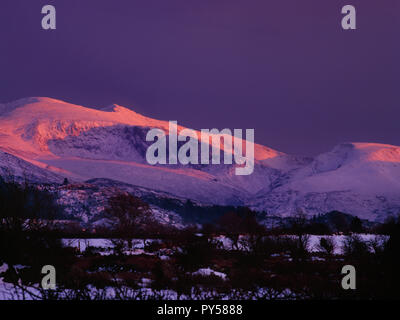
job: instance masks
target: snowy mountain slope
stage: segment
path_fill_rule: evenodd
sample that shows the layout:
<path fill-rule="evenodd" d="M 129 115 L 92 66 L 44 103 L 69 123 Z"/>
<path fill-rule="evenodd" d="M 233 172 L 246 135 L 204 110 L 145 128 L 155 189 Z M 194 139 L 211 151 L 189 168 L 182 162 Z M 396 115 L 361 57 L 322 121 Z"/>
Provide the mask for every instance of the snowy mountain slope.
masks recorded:
<path fill-rule="evenodd" d="M 389 214 L 400 212 L 400 147 L 369 143 L 348 143 L 337 146 L 331 151 L 312 158 L 288 155 L 255 143 L 255 166 L 253 174 L 246 176 L 235 176 L 234 165 L 149 165 L 144 158 L 149 142 L 144 141 L 149 128 L 160 128 L 168 132 L 168 122 L 149 118 L 117 105 L 99 109 L 88 108 L 49 98 L 28 98 L 0 105 L 0 158 L 1 168 L 11 168 L 20 175 L 24 172 L 30 172 L 32 180 L 44 182 L 59 182 L 65 177 L 78 182 L 90 179 L 105 178 L 171 195 L 178 198 L 195 200 L 205 204 L 238 205 L 247 205 L 260 210 L 265 210 L 272 214 L 291 215 L 299 208 L 310 214 L 324 213 L 333 210 L 337 210 L 359 215 L 366 218 L 382 220 Z M 185 128 L 179 125 L 178 130 Z"/>
<path fill-rule="evenodd" d="M 133 186 L 125 185 L 115 182 L 102 179 L 96 180 L 89 182 L 59 186 L 55 186 L 49 190 L 56 195 L 57 201 L 63 207 L 68 218 L 77 222 L 84 227 L 105 227 L 110 226 L 114 223 L 111 217 L 105 214 L 104 210 L 108 204 L 108 199 L 117 193 L 128 191 L 137 196 L 144 196 L 148 197 L 153 196 L 153 191 L 141 189 Z M 172 225 L 179 228 L 183 226 L 182 219 L 175 213 L 171 210 L 167 211 L 154 204 L 150 204 L 151 209 L 156 220 L 164 224 Z M 165 195 L 154 193 L 161 198 Z"/>
<path fill-rule="evenodd" d="M 252 194 L 264 189 L 268 183 L 262 174 L 253 175 L 248 179 L 240 179 L 233 172 L 232 166 L 153 166 L 146 163 L 145 153 L 150 143 L 145 141 L 146 132 L 153 127 L 161 128 L 168 132 L 168 122 L 147 118 L 123 107 L 115 105 L 101 110 L 87 108 L 48 98 L 28 98 L 4 105 L 0 108 L 0 149 L 35 164 L 50 165 L 49 170 L 57 168 L 66 176 L 78 181 L 101 177 L 118 180 L 135 185 L 169 192 L 172 187 L 175 195 L 209 203 L 230 204 L 240 204 Z M 255 144 L 255 161 L 267 160 L 283 154 L 269 148 Z M 255 171 L 265 171 L 264 166 L 260 165 Z"/>
<path fill-rule="evenodd" d="M 101 177 L 119 180 L 131 184 L 168 191 L 173 187 L 174 194 L 210 203 L 239 204 L 250 195 L 264 188 L 264 181 L 245 184 L 226 168 L 224 173 L 220 170 L 214 170 L 214 166 L 149 166 L 145 159 L 145 152 L 149 143 L 144 141 L 147 131 L 153 127 L 161 128 L 168 132 L 168 122 L 147 118 L 121 106 L 115 106 L 101 110 L 87 108 L 48 98 L 28 98 L 2 106 L 0 117 L 0 149 L 31 162 L 44 164 L 62 170 L 66 176 L 82 180 Z M 255 144 L 255 157 L 259 162 L 282 154 L 266 147 Z M 227 179 L 219 179 L 221 172 L 223 176 L 232 175 Z"/>
<path fill-rule="evenodd" d="M 63 179 L 61 175 L 57 174 L 50 170 L 36 166 L 30 163 L 12 155 L 2 151 L 0 151 L 0 176 L 6 180 L 11 181 L 22 182 L 26 180 L 31 182 L 42 183 L 44 182 L 49 183 L 62 183 Z M 53 171 L 56 171 L 55 167 Z"/>
<path fill-rule="evenodd" d="M 400 214 L 400 147 L 373 143 L 345 143 L 337 146 L 330 152 L 319 155 L 310 163 L 294 171 L 289 181 L 268 193 L 259 194 L 253 205 L 259 209 L 263 209 L 283 215 L 290 215 L 298 208 L 302 208 L 306 213 L 315 214 L 336 210 L 344 212 L 350 212 L 372 220 L 383 220 L 390 214 Z"/>
<path fill-rule="evenodd" d="M 93 128 L 101 128 L 119 125 L 132 126 L 146 128 L 162 128 L 167 134 L 169 126 L 168 121 L 162 121 L 149 118 L 141 115 L 121 106 L 115 105 L 99 110 L 80 106 L 53 99 L 39 97 L 41 98 L 28 98 L 19 100 L 13 103 L 5 104 L 0 107 L 0 145 L 6 145 L 13 148 L 15 152 L 21 149 L 25 153 L 27 149 L 36 153 L 36 156 L 52 155 L 48 148 L 47 142 L 53 139 L 63 139 L 69 136 L 77 136 Z M 276 156 L 281 153 L 261 145 L 255 144 L 255 160 L 261 160 L 270 158 Z M 178 132 L 185 127 L 178 126 Z M 8 138 L 8 141 L 3 141 Z"/>
<path fill-rule="evenodd" d="M 299 171 L 295 177 L 295 181 L 290 184 L 290 189 L 314 192 L 327 192 L 339 190 L 357 190 L 362 193 L 374 195 L 384 190 L 386 194 L 399 194 L 400 188 L 400 148 L 389 145 L 369 143 L 347 143 L 336 146 L 332 151 L 319 156 L 308 166 Z"/>

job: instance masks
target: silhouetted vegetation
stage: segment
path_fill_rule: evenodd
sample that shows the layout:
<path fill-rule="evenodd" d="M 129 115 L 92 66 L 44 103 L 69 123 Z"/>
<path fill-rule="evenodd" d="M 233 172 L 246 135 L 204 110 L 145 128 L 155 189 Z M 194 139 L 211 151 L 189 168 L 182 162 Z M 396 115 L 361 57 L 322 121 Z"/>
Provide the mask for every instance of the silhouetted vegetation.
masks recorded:
<path fill-rule="evenodd" d="M 259 214 L 245 207 L 215 207 L 218 214 L 211 222 L 208 217 L 203 225 L 193 225 L 180 230 L 160 224 L 155 218 L 148 203 L 128 193 L 119 193 L 110 198 L 105 213 L 115 223 L 109 230 L 95 231 L 110 239 L 111 247 L 106 249 L 88 245 L 83 249 L 62 246 L 61 238 L 67 234 L 51 222 L 62 214 L 62 210 L 44 187 L 0 181 L 0 266 L 5 262 L 9 268 L 0 275 L 8 283 L 13 283 L 15 287 L 14 297 L 22 300 L 21 289 L 28 290 L 25 294 L 31 294 L 30 299 L 157 299 L 173 298 L 220 299 L 224 298 L 243 299 L 399 299 L 400 270 L 400 223 L 397 217 L 372 230 L 388 235 L 367 240 L 358 234 L 372 228 L 361 219 L 336 212 L 307 219 L 302 211 L 269 228 L 259 222 Z M 36 286 L 41 280 L 41 266 L 50 264 L 55 266 L 57 271 L 57 290 L 45 291 Z M 347 264 L 355 266 L 357 273 L 357 289 L 345 291 L 341 286 L 341 268 Z M 343 241 L 339 248 L 332 235 L 333 230 L 340 230 Z M 310 233 L 322 235 L 315 248 L 311 248 Z M 185 210 L 201 211 L 205 209 L 188 202 Z M 76 227 L 76 236 L 92 236 L 89 232 Z"/>
<path fill-rule="evenodd" d="M 45 265 L 50 264 L 58 267 L 60 271 L 65 270 L 64 265 L 70 259 L 74 259 L 71 248 L 63 248 L 60 239 L 52 232 L 53 220 L 59 216 L 61 210 L 50 193 L 42 188 L 27 184 L 19 184 L 15 182 L 6 182 L 0 178 L 0 265 L 4 262 L 10 266 L 17 265 L 27 266 L 21 271 L 17 272 L 17 269 L 11 267 L 8 271 L 5 279 L 11 281 L 17 281 L 22 275 L 25 282 L 29 283 L 40 278 L 40 270 Z"/>

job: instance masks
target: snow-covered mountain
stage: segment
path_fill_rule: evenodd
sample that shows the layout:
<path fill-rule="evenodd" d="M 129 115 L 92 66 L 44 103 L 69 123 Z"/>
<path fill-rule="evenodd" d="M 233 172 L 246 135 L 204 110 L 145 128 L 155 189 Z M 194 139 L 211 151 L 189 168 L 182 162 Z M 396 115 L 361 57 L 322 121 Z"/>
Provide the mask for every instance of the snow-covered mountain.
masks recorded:
<path fill-rule="evenodd" d="M 108 205 L 108 199 L 122 191 L 128 192 L 144 199 L 149 204 L 155 219 L 160 223 L 174 226 L 180 228 L 184 225 L 181 217 L 172 210 L 167 210 L 156 205 L 166 199 L 175 201 L 176 205 L 183 205 L 185 200 L 175 198 L 170 195 L 145 189 L 146 188 L 137 187 L 105 179 L 94 179 L 84 183 L 79 183 L 64 185 L 55 185 L 46 189 L 57 197 L 57 203 L 63 207 L 65 215 L 63 218 L 77 222 L 82 226 L 95 228 L 112 226 L 113 220 L 110 216 L 105 213 L 105 209 Z"/>
<path fill-rule="evenodd" d="M 308 164 L 289 172 L 290 178 L 287 182 L 270 191 L 258 194 L 257 199 L 252 203 L 254 207 L 267 210 L 283 216 L 292 214 L 294 208 L 301 208 L 309 214 L 315 214 L 336 210 L 354 214 L 370 220 L 383 221 L 390 215 L 400 214 L 400 147 L 390 145 L 371 143 L 344 143 L 337 146 L 331 151 L 318 156 Z"/>
<path fill-rule="evenodd" d="M 115 105 L 101 109 L 88 108 L 49 98 L 28 98 L 0 105 L 0 167 L 2 175 L 12 175 L 37 182 L 62 182 L 65 177 L 72 181 L 81 182 L 91 179 L 103 178 L 172 195 L 184 199 L 190 199 L 206 204 L 237 205 L 248 205 L 271 214 L 290 215 L 300 209 L 310 214 L 324 213 L 333 210 L 339 210 L 374 220 L 382 220 L 389 214 L 400 213 L 400 147 L 368 143 L 350 143 L 339 145 L 332 150 L 313 159 L 288 155 L 255 143 L 255 166 L 253 174 L 246 176 L 237 176 L 234 172 L 234 165 L 149 165 L 145 159 L 146 150 L 150 143 L 144 139 L 149 128 L 160 128 L 168 132 L 168 122 L 153 119 L 140 115 L 129 109 Z"/>

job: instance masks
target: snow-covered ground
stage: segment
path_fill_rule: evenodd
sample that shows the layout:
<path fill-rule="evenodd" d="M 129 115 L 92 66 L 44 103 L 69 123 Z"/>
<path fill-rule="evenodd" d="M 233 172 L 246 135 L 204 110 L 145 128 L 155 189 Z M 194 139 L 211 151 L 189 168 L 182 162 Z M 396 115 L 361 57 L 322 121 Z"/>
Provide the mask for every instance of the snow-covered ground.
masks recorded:
<path fill-rule="evenodd" d="M 107 287 L 103 289 L 99 289 L 91 286 L 87 287 L 89 296 L 93 299 L 111 299 L 119 297 L 122 292 L 127 297 L 139 299 L 153 298 L 166 299 L 198 299 L 217 298 L 222 300 L 239 298 L 243 299 L 258 299 L 262 298 L 277 299 L 282 298 L 287 299 L 296 298 L 289 289 L 277 292 L 268 288 L 260 288 L 255 292 L 237 292 L 234 290 L 228 294 L 223 294 L 212 291 L 193 289 L 192 293 L 178 296 L 177 292 L 170 290 L 155 290 L 150 287 L 153 280 L 143 277 L 139 283 L 140 289 L 122 288 Z M 23 299 L 39 299 L 41 296 L 41 291 L 38 286 L 28 287 L 21 285 L 16 286 L 5 282 L 0 276 L 0 300 Z M 115 240 L 105 239 L 62 239 L 63 245 L 75 248 L 82 253 L 90 247 L 101 249 L 99 254 L 106 255 L 113 252 Z M 146 246 L 156 242 L 160 243 L 163 240 L 155 239 L 134 239 L 132 242 L 132 249 L 124 251 L 128 255 L 136 255 L 140 254 L 157 255 L 164 260 L 169 259 L 173 250 L 162 249 L 155 253 L 146 251 Z M 328 238 L 332 239 L 335 245 L 334 254 L 338 255 L 343 253 L 343 244 L 348 236 L 342 235 L 323 236 L 321 235 L 309 235 L 308 251 L 316 254 L 319 250 L 319 243 L 322 238 Z M 214 276 L 221 278 L 223 280 L 229 280 L 226 273 L 217 271 L 210 267 L 205 267 L 191 273 L 192 275 L 205 277 Z M 379 244 L 383 244 L 388 238 L 388 236 L 369 234 L 356 234 L 362 241 L 369 242 L 373 241 Z M 224 236 L 219 236 L 214 239 L 223 249 L 232 250 L 232 241 L 228 238 Z M 61 298 L 71 297 L 72 292 L 65 290 L 59 293 Z M 0 275 L 8 270 L 9 266 L 5 263 L 0 266 Z M 246 250 L 246 247 L 240 244 L 244 237 L 239 238 L 239 249 Z M 313 261 L 325 261 L 316 255 L 311 257 Z M 17 265 L 12 267 L 17 270 L 24 268 L 24 266 Z M 296 236 L 282 235 L 281 237 L 294 237 Z M 291 260 L 290 255 L 285 254 L 289 261 Z M 274 254 L 271 256 L 278 256 L 281 254 Z"/>
<path fill-rule="evenodd" d="M 209 276 L 216 276 L 221 278 L 224 280 L 226 280 L 227 276 L 225 273 L 219 272 L 216 271 L 210 268 L 202 268 L 198 270 L 197 271 L 192 273 L 192 275 Z"/>
<path fill-rule="evenodd" d="M 61 239 L 64 246 L 72 247 L 78 249 L 81 253 L 86 251 L 90 247 L 92 247 L 100 250 L 99 254 L 104 255 L 108 255 L 112 253 L 115 247 L 115 241 L 121 241 L 118 239 L 95 239 Z M 124 254 L 129 255 L 152 254 L 145 251 L 145 247 L 151 244 L 161 242 L 157 239 L 133 239 L 131 243 L 132 245 L 131 249 L 125 249 Z"/>
<path fill-rule="evenodd" d="M 228 293 L 220 293 L 214 290 L 200 290 L 194 287 L 189 294 L 178 294 L 176 291 L 168 289 L 162 290 L 156 290 L 145 286 L 139 289 L 134 289 L 126 287 L 119 288 L 111 287 L 107 287 L 100 289 L 90 285 L 86 287 L 89 298 L 93 300 L 104 300 L 121 299 L 122 296 L 126 299 L 131 299 L 144 300 L 148 299 L 169 300 L 205 300 L 209 299 L 226 300 L 244 299 L 247 300 L 270 299 L 294 299 L 299 298 L 288 288 L 279 291 L 269 288 L 260 287 L 257 291 L 248 292 L 241 290 L 233 290 Z M 25 287 L 27 286 L 16 287 L 10 284 L 0 282 L 0 300 L 41 300 L 41 291 L 36 287 Z M 72 299 L 74 295 L 73 291 L 67 289 L 57 293 L 60 299 Z"/>
<path fill-rule="evenodd" d="M 233 290 L 228 294 L 219 293 L 213 290 L 200 290 L 193 288 L 191 293 L 180 295 L 174 290 L 156 290 L 149 287 L 153 281 L 147 278 L 143 278 L 139 284 L 140 289 L 134 289 L 126 287 L 119 288 L 113 287 L 108 287 L 101 289 L 95 287 L 91 285 L 86 286 L 88 295 L 92 299 L 120 299 L 122 295 L 127 298 L 142 299 L 154 299 L 154 298 L 166 300 L 191 300 L 217 298 L 221 300 L 242 299 L 283 298 L 287 299 L 294 298 L 289 288 L 279 292 L 273 290 L 269 288 L 260 288 L 255 292 L 241 292 Z M 41 300 L 43 291 L 37 285 L 28 287 L 20 283 L 16 285 L 4 282 L 0 276 L 0 300 Z M 224 280 L 228 277 L 225 273 L 215 271 L 210 268 L 202 268 L 192 274 L 194 275 L 207 276 L 214 275 Z M 66 289 L 61 291 L 56 290 L 57 294 L 60 299 L 71 299 L 74 291 Z M 102 239 L 92 239 L 91 244 L 95 244 L 101 246 L 107 246 L 106 240 Z M 8 270 L 8 264 L 4 264 L 0 266 L 0 274 Z"/>
<path fill-rule="evenodd" d="M 112 252 L 114 246 L 112 240 L 108 239 L 63 239 L 63 244 L 67 246 L 76 248 L 80 250 L 80 252 L 84 252 L 89 246 L 102 249 L 102 254 L 107 254 Z M 334 244 L 334 254 L 338 255 L 343 254 L 343 246 L 348 235 L 308 235 L 308 252 L 319 252 L 320 250 L 319 245 L 321 238 L 332 239 Z M 128 254 L 140 254 L 145 252 L 145 246 L 155 242 L 162 242 L 162 240 L 154 239 L 134 239 L 132 242 L 132 250 L 125 252 Z M 379 244 L 383 244 L 388 238 L 388 236 L 371 234 L 357 234 L 363 242 L 368 242 L 375 241 Z M 214 240 L 220 247 L 226 250 L 231 250 L 234 248 L 232 240 L 230 238 L 222 235 L 214 238 Z M 241 235 L 238 242 L 238 250 L 248 250 L 244 243 L 245 237 Z M 286 237 L 295 238 L 295 236 L 287 235 L 277 236 L 280 237 Z"/>
<path fill-rule="evenodd" d="M 343 253 L 343 246 L 347 236 L 343 235 L 326 236 L 316 235 L 311 235 L 309 240 L 309 244 L 308 248 L 310 252 L 319 252 L 319 244 L 321 239 L 324 238 L 332 239 L 334 243 L 334 251 L 333 253 L 338 255 Z M 364 234 L 359 234 L 360 239 L 365 242 L 377 241 L 375 242 L 382 246 L 384 242 L 388 240 L 389 237 L 384 235 Z"/>
<path fill-rule="evenodd" d="M 338 255 L 343 254 L 343 246 L 347 237 L 349 237 L 345 235 L 308 235 L 308 252 L 319 252 L 320 250 L 319 245 L 321 238 L 332 239 L 334 244 L 334 254 Z M 376 241 L 382 245 L 384 241 L 388 239 L 388 236 L 371 234 L 357 234 L 363 242 Z M 222 249 L 223 248 L 230 251 L 233 247 L 233 241 L 225 236 L 219 236 L 215 238 L 215 239 Z M 247 241 L 240 241 L 245 239 L 244 235 L 243 237 L 239 237 L 238 245 L 238 249 L 243 250 L 247 250 L 247 247 L 243 244 Z M 285 237 L 294 238 L 297 236 L 287 235 L 281 235 L 280 237 Z"/>

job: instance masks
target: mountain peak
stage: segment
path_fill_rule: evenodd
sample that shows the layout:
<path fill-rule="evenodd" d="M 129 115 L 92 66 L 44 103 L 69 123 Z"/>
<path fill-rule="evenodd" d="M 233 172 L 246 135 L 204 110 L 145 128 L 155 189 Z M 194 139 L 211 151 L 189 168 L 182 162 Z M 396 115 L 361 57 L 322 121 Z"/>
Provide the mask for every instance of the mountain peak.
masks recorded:
<path fill-rule="evenodd" d="M 379 161 L 396 162 L 400 162 L 400 147 L 392 145 L 379 143 L 365 142 L 346 142 L 338 145 L 330 152 L 336 154 L 345 154 L 349 157 L 360 159 L 368 161 Z"/>
<path fill-rule="evenodd" d="M 4 104 L 0 104 L 0 115 L 11 121 L 18 119 L 24 123 L 30 123 L 36 121 L 52 121 L 56 120 L 65 121 L 78 121 L 105 122 L 118 124 L 143 125 L 147 122 L 153 122 L 158 120 L 151 119 L 141 115 L 125 107 L 115 104 L 110 105 L 102 108 L 87 107 L 70 103 L 64 101 L 46 97 L 29 97 Z"/>
<path fill-rule="evenodd" d="M 115 110 L 122 106 L 120 106 L 116 104 L 112 104 L 104 107 L 100 107 L 99 110 L 106 112 L 115 112 Z"/>
<path fill-rule="evenodd" d="M 122 111 L 134 112 L 132 110 L 117 104 L 111 104 L 111 105 L 104 107 L 98 109 L 105 112 L 124 112 Z"/>

